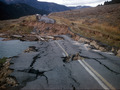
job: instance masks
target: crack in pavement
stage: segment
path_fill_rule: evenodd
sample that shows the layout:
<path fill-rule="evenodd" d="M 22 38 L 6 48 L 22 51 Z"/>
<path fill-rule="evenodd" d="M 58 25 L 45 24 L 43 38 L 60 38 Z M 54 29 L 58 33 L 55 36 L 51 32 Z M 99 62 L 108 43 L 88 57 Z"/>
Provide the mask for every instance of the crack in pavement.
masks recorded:
<path fill-rule="evenodd" d="M 103 59 L 108 59 L 112 60 L 113 59 L 106 57 L 108 56 L 105 56 L 102 54 L 98 52 L 95 52 L 98 54 L 102 56 L 103 57 L 105 58 Z"/>
<path fill-rule="evenodd" d="M 99 55 L 103 57 L 99 58 L 100 57 L 96 58 L 98 57 L 93 58 L 90 56 L 91 57 L 87 56 L 81 55 L 82 53 L 83 52 L 79 51 L 79 55 L 84 58 L 89 59 L 107 59 L 101 55 Z M 94 53 L 96 52 L 92 52 L 90 53 Z"/>
<path fill-rule="evenodd" d="M 61 42 L 64 47 L 65 51 L 67 51 L 67 46 L 66 46 L 64 41 L 61 41 Z"/>
<path fill-rule="evenodd" d="M 73 90 L 76 90 L 75 86 L 73 85 L 72 84 Z"/>
<path fill-rule="evenodd" d="M 69 63 L 76 60 L 78 60 L 82 59 L 80 60 L 85 59 L 78 54 L 80 53 L 75 53 L 77 54 L 73 54 L 65 57 L 60 57 L 63 58 L 63 62 L 65 63 Z"/>
<path fill-rule="evenodd" d="M 96 60 L 94 61 L 100 62 L 98 63 L 102 65 L 110 71 L 116 74 L 117 75 L 119 75 L 120 73 L 115 71 L 111 69 L 107 66 L 103 64 L 103 63 L 98 60 L 97 59 L 97 58 L 91 58 L 83 56 L 82 55 L 83 58 L 91 60 Z M 107 58 L 106 58 L 104 59 L 109 59 Z M 98 58 L 98 59 L 99 59 L 100 58 Z"/>
<path fill-rule="evenodd" d="M 65 66 L 67 65 L 63 65 L 63 67 L 65 67 L 69 72 L 70 77 L 69 78 L 73 80 L 79 87 L 80 85 L 79 81 L 78 83 L 77 81 L 73 76 L 72 78 L 72 73 L 70 69 Z M 75 87 L 74 86 L 74 88 L 75 88 Z"/>
<path fill-rule="evenodd" d="M 34 58 L 33 56 L 33 60 L 30 66 L 31 67 L 32 67 L 34 63 L 35 63 L 38 58 L 40 54 L 37 54 Z"/>
<path fill-rule="evenodd" d="M 70 57 L 65 56 L 67 57 L 60 57 L 63 58 L 63 62 L 65 63 L 69 63 L 71 61 L 69 59 L 72 57 L 68 56 Z"/>
<path fill-rule="evenodd" d="M 115 71 L 111 69 L 107 66 L 98 60 L 96 59 L 92 59 L 94 60 L 98 62 L 99 62 L 99 64 L 103 65 L 105 68 L 114 73 L 117 75 L 119 75 L 120 73 Z"/>
<path fill-rule="evenodd" d="M 39 70 L 30 69 L 28 73 L 27 71 L 27 73 L 35 74 L 36 75 L 35 79 L 31 80 L 25 80 L 24 83 L 23 87 L 27 85 L 25 84 L 28 83 L 28 82 L 37 80 L 38 77 L 41 76 L 45 77 L 47 84 L 49 87 L 49 82 L 47 76 L 46 77 L 44 73 L 47 72 L 54 70 L 52 69 L 47 71 L 39 72 Z M 19 72 L 25 72 L 27 70 L 19 70 Z"/>
<path fill-rule="evenodd" d="M 46 79 L 48 87 L 49 85 L 48 77 L 44 75 L 43 75 Z"/>
<path fill-rule="evenodd" d="M 74 90 L 75 90 L 81 86 L 82 86 L 82 82 L 78 80 L 80 79 L 79 75 L 78 73 L 76 77 L 77 70 L 75 71 L 76 68 L 78 68 L 74 66 L 77 64 L 72 64 L 74 60 L 82 60 L 82 58 L 85 59 L 92 59 L 98 62 L 110 71 L 116 74 L 116 75 L 120 74 L 120 73 L 113 70 L 98 60 L 96 59 L 105 59 L 106 57 L 99 53 L 90 51 L 89 50 L 87 54 L 86 52 L 88 51 L 83 52 L 82 51 L 84 50 L 80 50 L 79 53 L 68 41 L 60 40 L 61 45 L 64 47 L 65 51 L 69 52 L 70 53 L 68 57 L 64 56 L 63 58 L 62 55 L 62 51 L 58 46 L 54 41 L 50 42 L 44 42 L 40 43 L 39 50 L 38 48 L 38 53 L 31 57 L 31 61 L 27 68 L 23 68 L 22 70 L 18 70 L 17 75 L 19 74 L 21 79 L 25 77 L 20 75 L 27 74 L 26 77 L 28 79 L 23 79 L 26 81 L 22 81 L 25 83 L 29 83 L 29 81 L 29 80 L 34 81 L 40 78 L 41 79 L 41 77 L 44 78 L 43 81 L 44 81 L 46 86 L 49 86 L 47 87 L 43 86 L 43 88 L 50 88 L 51 84 L 59 84 L 55 86 L 62 87 L 63 89 L 67 87 L 72 88 Z M 40 80 L 42 82 L 36 83 L 36 82 L 32 85 L 36 85 L 37 84 L 38 86 L 43 84 L 42 80 Z M 29 84 L 28 84 L 28 88 L 29 86 Z M 51 71 L 53 72 L 48 72 Z M 32 75 L 34 76 L 29 76 Z M 54 81 L 55 78 L 55 83 Z M 59 51 L 61 50 L 61 52 Z M 81 71 L 80 73 L 82 73 Z M 82 76 L 81 78 L 83 78 Z M 81 54 L 83 55 L 80 55 Z M 24 58 L 23 59 L 24 61 Z M 28 59 L 29 61 L 29 58 Z M 61 61 L 62 60 L 64 61 Z M 75 69 L 72 69 L 73 68 Z M 79 71 L 79 68 L 78 69 Z"/>

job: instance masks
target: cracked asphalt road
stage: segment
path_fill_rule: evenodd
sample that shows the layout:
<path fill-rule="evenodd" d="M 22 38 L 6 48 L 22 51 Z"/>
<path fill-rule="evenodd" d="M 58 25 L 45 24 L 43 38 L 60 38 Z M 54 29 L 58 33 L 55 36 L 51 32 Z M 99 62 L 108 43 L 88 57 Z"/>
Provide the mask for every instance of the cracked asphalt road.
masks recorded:
<path fill-rule="evenodd" d="M 80 89 L 120 89 L 120 58 L 108 53 L 109 52 L 102 52 L 98 50 L 92 49 L 89 45 L 75 41 L 74 41 L 70 38 L 68 36 L 62 35 L 61 37 L 65 38 L 63 39 L 65 40 L 50 40 L 47 42 L 43 41 L 39 42 L 36 46 L 39 50 L 36 52 L 23 53 L 18 56 L 13 58 L 10 63 L 11 63 L 10 68 L 14 70 L 12 74 L 9 76 L 15 77 L 19 85 L 20 86 L 15 87 L 15 88 L 23 90 L 29 90 L 42 89 L 40 90 L 49 89 L 69 89 L 73 90 Z M 72 57 L 67 59 L 65 58 L 76 54 L 77 53 L 78 53 L 80 58 L 81 57 L 83 58 L 79 60 L 72 60 Z M 65 60 L 67 61 L 65 63 L 64 59 Z"/>

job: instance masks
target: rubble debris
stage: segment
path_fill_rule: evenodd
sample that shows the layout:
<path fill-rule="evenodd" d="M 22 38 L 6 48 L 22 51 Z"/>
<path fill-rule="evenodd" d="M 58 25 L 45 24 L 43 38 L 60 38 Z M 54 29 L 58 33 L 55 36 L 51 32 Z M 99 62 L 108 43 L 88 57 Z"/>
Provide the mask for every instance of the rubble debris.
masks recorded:
<path fill-rule="evenodd" d="M 23 52 L 27 53 L 32 52 L 36 52 L 37 50 L 35 46 L 28 46 L 30 47 Z"/>
<path fill-rule="evenodd" d="M 18 85 L 17 82 L 14 77 L 11 77 L 9 76 L 13 71 L 9 69 L 11 57 L 10 59 L 9 57 L 3 65 L 4 66 L 0 68 L 0 90 L 6 89 L 5 90 L 7 89 L 5 88 L 14 87 Z"/>
<path fill-rule="evenodd" d="M 76 60 L 83 60 L 84 58 L 79 55 L 81 54 L 77 53 L 70 56 L 66 57 L 64 57 L 63 62 L 70 62 Z"/>

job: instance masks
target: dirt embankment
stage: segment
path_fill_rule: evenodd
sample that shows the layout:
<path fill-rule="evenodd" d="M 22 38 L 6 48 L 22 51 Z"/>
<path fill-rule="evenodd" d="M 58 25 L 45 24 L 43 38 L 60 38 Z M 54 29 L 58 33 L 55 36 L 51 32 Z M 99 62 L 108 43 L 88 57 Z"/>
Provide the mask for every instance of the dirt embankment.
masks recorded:
<path fill-rule="evenodd" d="M 118 49 L 120 48 L 111 47 L 104 44 L 100 43 L 102 41 L 106 41 L 111 43 L 116 42 L 114 43 L 119 44 L 118 34 L 118 32 L 116 36 L 116 32 L 114 30 L 111 32 L 106 30 L 106 32 L 102 30 L 94 29 L 88 26 L 89 25 L 85 22 L 87 21 L 82 19 L 88 19 L 87 18 L 92 15 L 94 17 L 96 16 L 95 12 L 93 15 L 93 12 L 95 9 L 97 12 L 96 8 L 91 8 L 90 10 L 91 10 L 92 13 L 88 12 L 87 12 L 89 9 L 81 10 L 70 11 L 57 13 L 50 14 L 49 17 L 58 16 L 52 19 L 55 19 L 56 23 L 53 24 L 36 21 L 36 18 L 34 14 L 34 16 L 30 16 L 22 17 L 18 19 L 12 20 L 0 21 L 0 36 L 3 37 L 8 38 L 4 40 L 17 39 L 19 39 L 23 41 L 29 40 L 30 41 L 36 41 L 40 40 L 36 37 L 36 34 L 41 36 L 46 36 L 63 35 L 70 35 L 73 39 L 78 41 L 79 40 L 85 41 L 84 43 L 86 43 L 90 44 L 91 43 L 86 42 L 86 36 L 88 38 L 92 38 L 94 37 L 96 39 L 87 40 L 87 41 L 92 42 L 92 44 L 91 45 L 95 46 L 94 47 L 103 51 L 111 51 L 115 53 L 116 54 L 118 54 L 120 50 Z M 78 17 L 78 14 L 83 14 L 83 16 L 86 12 L 87 14 L 89 16 L 85 17 L 84 15 L 84 18 L 81 15 L 76 21 L 76 17 Z M 108 10 L 109 12 L 108 8 L 106 8 L 106 6 L 103 6 L 102 8 L 97 6 L 98 10 L 103 10 L 101 13 L 104 11 L 103 8 L 104 7 Z M 61 18 L 63 14 L 67 17 L 64 18 Z M 69 28 L 70 27 L 73 32 L 70 31 Z M 84 36 L 84 40 L 81 36 L 81 35 Z M 75 19 L 73 20 L 69 19 L 71 18 Z M 57 17 L 60 15 L 61 15 L 61 17 Z M 95 41 L 95 42 L 93 44 L 93 41 Z M 98 11 L 98 14 L 100 13 Z M 92 19 L 88 20 L 91 21 L 91 20 Z M 70 14 L 71 11 L 72 13 Z M 105 16 L 107 15 L 102 15 Z M 98 18 L 94 19 L 95 20 Z M 110 38 L 113 37 L 115 38 Z M 96 41 L 95 40 L 99 39 Z M 109 7 L 111 7 L 110 5 Z M 99 14 L 98 16 L 99 18 Z M 73 16 L 75 17 L 72 17 Z M 115 41 L 116 40 L 118 41 Z M 111 42 L 112 41 L 114 42 Z"/>
<path fill-rule="evenodd" d="M 20 19 L 19 23 L 17 23 L 18 28 L 21 29 L 22 27 L 20 26 L 27 27 L 25 26 L 29 27 L 33 27 L 32 28 L 28 33 L 28 30 L 20 30 L 18 33 L 15 29 L 14 31 L 16 25 L 15 24 L 11 25 L 15 27 L 11 27 L 11 26 L 10 24 L 11 29 L 10 27 L 11 30 L 10 31 L 8 30 L 4 31 L 2 35 L 1 33 L 1 36 L 6 38 L 8 38 L 3 40 L 18 39 L 19 39 L 23 41 L 29 40 L 30 41 L 36 41 L 40 40 L 36 37 L 36 35 L 40 35 L 42 37 L 48 36 L 63 35 L 67 35 L 71 36 L 74 40 L 81 41 L 84 43 L 87 43 L 93 46 L 95 46 L 93 47 L 102 51 L 111 51 L 115 53 L 115 54 L 119 56 L 120 50 L 117 48 L 108 46 L 108 45 L 103 44 L 98 41 L 96 41 L 93 39 L 87 39 L 83 34 L 81 38 L 81 34 L 77 33 L 76 33 L 72 30 L 73 31 L 72 33 L 69 29 L 69 26 L 66 24 L 61 24 L 57 23 L 57 20 L 56 23 L 53 24 L 41 22 L 36 21 L 35 19 L 31 20 L 31 18 L 35 18 L 35 16 L 31 16 L 33 17 L 29 16 L 32 17 L 28 20 L 27 20 L 24 18 L 23 17 L 21 21 Z M 73 28 L 72 28 L 72 29 L 76 30 Z M 74 26 L 76 25 L 71 25 Z M 19 21 L 17 21 L 15 21 L 17 22 Z M 93 32 L 92 30 L 91 32 Z"/>
<path fill-rule="evenodd" d="M 12 70 L 9 69 L 10 63 L 11 58 L 9 58 L 5 60 L 7 61 L 3 64 L 1 65 L 0 66 L 0 90 L 7 90 L 11 88 L 12 87 L 14 87 L 18 85 L 16 79 L 10 76 L 10 75 L 12 71 Z"/>
<path fill-rule="evenodd" d="M 50 35 L 48 36 L 60 35 L 64 35 L 68 34 L 69 36 L 69 34 L 73 36 L 74 37 L 75 35 L 68 30 L 68 26 L 67 26 L 63 24 L 59 25 L 61 24 L 57 24 L 55 23 L 53 24 L 41 22 L 35 20 L 35 17 L 36 16 L 30 16 L 30 19 L 29 16 L 27 18 L 29 18 L 29 20 L 26 20 L 26 18 L 22 18 L 16 20 L 8 21 L 3 21 L 4 24 L 6 24 L 6 27 L 4 26 L 5 27 L 1 27 L 0 33 L 1 31 L 0 37 L 8 38 L 3 40 L 18 39 L 19 39 L 23 41 L 29 40 L 32 41 L 38 41 L 37 37 L 36 39 L 36 34 L 42 36 L 46 36 Z M 33 17 L 34 19 L 32 19 Z"/>

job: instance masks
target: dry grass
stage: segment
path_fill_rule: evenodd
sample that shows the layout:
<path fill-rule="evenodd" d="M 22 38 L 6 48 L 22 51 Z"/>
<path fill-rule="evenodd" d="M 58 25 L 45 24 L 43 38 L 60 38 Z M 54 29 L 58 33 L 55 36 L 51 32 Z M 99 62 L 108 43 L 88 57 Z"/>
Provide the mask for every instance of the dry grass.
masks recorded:
<path fill-rule="evenodd" d="M 50 14 L 49 16 L 53 18 L 58 22 L 56 23 L 63 24 L 67 24 L 67 26 L 69 26 L 72 30 L 72 31 L 80 34 L 89 38 L 92 38 L 98 40 L 111 46 L 115 46 L 120 48 L 120 4 L 118 4 L 114 5 L 102 6 L 94 8 L 90 8 L 78 10 L 67 11 L 63 12 L 55 13 Z"/>
<path fill-rule="evenodd" d="M 116 28 L 104 26 L 98 25 L 99 27 L 100 28 L 96 27 L 98 28 L 91 26 L 90 27 L 83 25 L 78 25 L 76 24 L 75 26 L 71 26 L 72 31 L 73 31 L 82 35 L 89 38 L 94 38 L 92 39 L 98 40 L 102 42 L 111 45 L 109 46 L 113 46 L 120 47 L 120 31 L 116 30 Z M 111 30 L 114 30 L 115 28 L 115 32 Z"/>
<path fill-rule="evenodd" d="M 0 21 L 0 33 L 4 33 L 15 34 L 26 34 L 30 33 L 33 29 L 33 26 L 29 24 L 32 22 L 35 22 L 36 18 L 35 20 L 35 16 L 24 16 L 26 17 L 22 17 L 18 19 L 8 20 L 6 20 Z"/>
<path fill-rule="evenodd" d="M 94 38 L 92 39 L 98 40 L 111 46 L 113 46 L 120 47 L 120 31 L 118 27 L 112 26 L 105 24 L 101 24 L 97 23 L 90 25 L 85 24 L 75 23 L 75 25 L 69 26 L 72 28 L 72 32 L 73 31 L 80 34 L 85 36 L 89 38 Z"/>
<path fill-rule="evenodd" d="M 71 24 L 71 21 L 68 19 L 62 17 L 52 16 L 48 16 L 51 18 L 55 20 L 56 20 L 56 24 L 60 24 L 69 25 Z M 64 21 L 64 22 L 63 23 L 63 21 Z"/>

